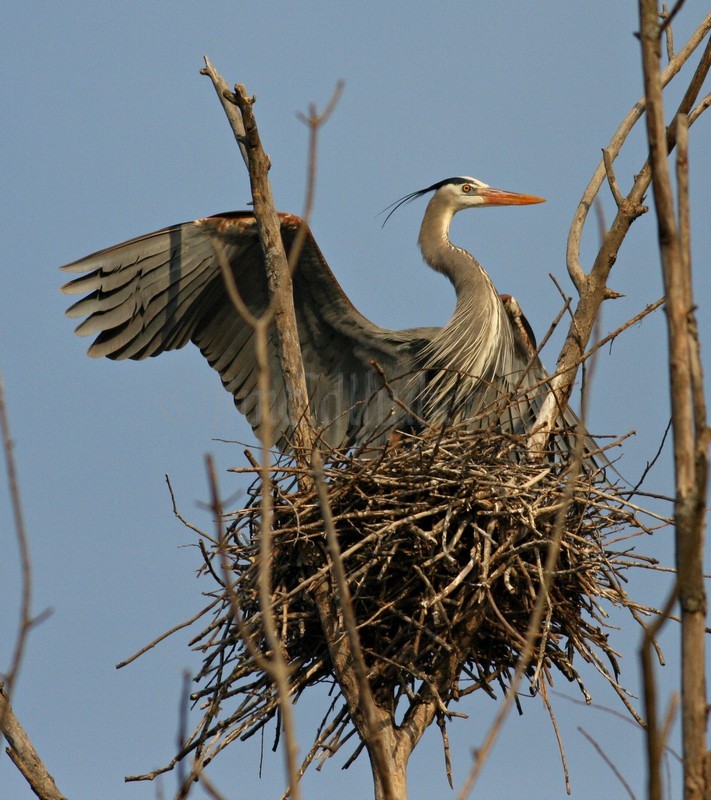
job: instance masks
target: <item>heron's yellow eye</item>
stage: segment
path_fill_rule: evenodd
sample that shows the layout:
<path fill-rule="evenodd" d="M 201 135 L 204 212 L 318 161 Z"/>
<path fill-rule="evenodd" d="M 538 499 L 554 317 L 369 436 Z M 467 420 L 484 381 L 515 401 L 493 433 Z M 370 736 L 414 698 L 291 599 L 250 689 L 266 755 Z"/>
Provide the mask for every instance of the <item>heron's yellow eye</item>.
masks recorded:
<path fill-rule="evenodd" d="M 462 191 L 465 193 L 469 193 L 472 189 L 473 187 L 469 184 L 464 184 L 462 187 Z"/>

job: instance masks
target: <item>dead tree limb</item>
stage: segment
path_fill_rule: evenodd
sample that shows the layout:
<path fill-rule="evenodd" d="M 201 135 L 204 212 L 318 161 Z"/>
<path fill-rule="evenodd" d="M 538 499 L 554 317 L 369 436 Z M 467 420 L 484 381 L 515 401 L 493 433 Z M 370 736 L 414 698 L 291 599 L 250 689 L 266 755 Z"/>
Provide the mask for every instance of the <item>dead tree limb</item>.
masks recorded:
<path fill-rule="evenodd" d="M 252 106 L 255 99 L 249 97 L 244 86 L 235 85 L 234 100 L 241 113 L 245 128 L 244 141 L 248 154 L 250 182 L 255 214 L 265 259 L 266 271 L 278 340 L 280 367 L 283 375 L 290 420 L 293 428 L 292 444 L 298 460 L 304 462 L 313 449 L 316 439 L 311 423 L 307 388 L 294 307 L 293 288 L 288 262 L 281 235 L 281 225 L 276 211 L 268 173 L 271 163 L 262 146 Z"/>
<path fill-rule="evenodd" d="M 242 314 L 254 330 L 261 414 L 260 435 L 262 449 L 261 470 L 264 488 L 261 499 L 262 515 L 259 592 L 263 626 L 270 653 L 264 660 L 265 668 L 277 688 L 285 738 L 288 781 L 297 800 L 301 796 L 298 781 L 298 751 L 290 696 L 288 667 L 283 654 L 272 607 L 271 566 L 272 500 L 269 488 L 271 469 L 271 453 L 274 443 L 269 397 L 271 388 L 269 352 L 269 335 L 273 324 L 276 331 L 280 366 L 284 380 L 294 449 L 298 462 L 304 465 L 316 439 L 310 421 L 307 390 L 294 309 L 292 281 L 281 233 L 281 224 L 275 209 L 268 173 L 271 164 L 262 146 L 252 108 L 253 100 L 242 85 L 235 86 L 234 93 L 229 93 L 223 88 L 224 82 L 206 58 L 206 68 L 202 71 L 212 79 L 230 123 L 248 169 L 255 216 L 264 257 L 270 300 L 268 310 L 258 318 L 250 315 L 240 297 L 226 261 L 218 255 L 227 289 L 238 312 Z M 214 474 L 210 476 L 213 489 L 213 506 L 217 512 L 220 505 Z"/>
<path fill-rule="evenodd" d="M 698 332 L 692 289 L 689 233 L 687 137 L 688 125 L 686 114 L 677 113 L 675 129 L 679 149 L 677 163 L 677 198 L 675 202 L 668 159 L 669 139 L 665 124 L 660 65 L 663 26 L 660 22 L 656 0 L 639 0 L 640 36 L 647 113 L 646 124 L 650 155 L 649 160 L 657 221 L 660 256 L 666 296 L 666 310 L 669 353 L 669 379 L 674 447 L 675 489 L 674 509 L 677 579 L 677 592 L 681 609 L 681 703 L 685 800 L 702 800 L 709 797 L 711 776 L 707 774 L 706 724 L 707 704 L 705 674 L 705 626 L 706 604 L 703 567 L 703 544 L 708 468 L 709 430 L 707 426 Z M 711 61 L 711 40 L 704 55 L 708 66 Z M 652 771 L 649 786 L 657 785 Z"/>
<path fill-rule="evenodd" d="M 8 697 L 12 697 L 12 690 L 15 679 L 21 665 L 30 629 L 33 624 L 31 607 L 32 603 L 32 570 L 30 554 L 14 454 L 14 449 L 5 399 L 4 380 L 0 373 L 0 432 L 2 436 L 8 483 L 8 489 L 13 513 L 15 534 L 20 557 L 21 579 L 21 595 L 18 631 L 11 660 L 5 678 Z M 3 716 L 0 712 L 0 733 L 2 730 Z"/>
<path fill-rule="evenodd" d="M 7 754 L 22 774 L 36 796 L 42 800 L 66 800 L 65 796 L 58 789 L 52 776 L 47 769 L 15 715 L 4 691 L 2 684 L 0 684 L 0 719 L 2 723 L 0 730 L 8 741 Z"/>
<path fill-rule="evenodd" d="M 249 97 L 244 86 L 236 85 L 233 93 L 226 93 L 224 81 L 206 58 L 206 68 L 202 71 L 211 78 L 226 111 L 249 171 L 254 210 L 265 260 L 271 307 L 254 326 L 260 373 L 260 394 L 264 411 L 269 390 L 266 338 L 272 319 L 276 330 L 277 348 L 286 391 L 288 413 L 292 429 L 292 444 L 297 464 L 304 469 L 301 482 L 318 481 L 318 455 L 315 450 L 316 438 L 312 425 L 294 306 L 290 264 L 283 246 L 281 228 L 268 178 L 270 162 L 262 147 L 252 107 L 254 99 Z M 400 771 L 402 780 L 396 780 L 392 762 L 385 755 L 394 748 L 394 720 L 376 708 L 364 670 L 353 670 L 353 665 L 363 661 L 355 622 L 348 616 L 348 587 L 336 566 L 338 562 L 337 542 L 331 538 L 330 566 L 331 580 L 336 590 L 325 579 L 314 587 L 314 597 L 330 652 L 335 674 L 347 700 L 349 711 L 368 750 L 372 764 L 377 797 L 383 800 L 398 800 L 405 797 L 405 759 Z M 267 454 L 273 445 L 270 437 L 263 441 L 262 536 L 260 594 L 264 594 L 263 617 L 274 657 L 278 649 L 275 630 L 269 623 L 271 594 L 269 576 L 271 508 Z M 314 109 L 308 120 L 312 133 L 312 141 L 310 175 L 314 175 L 315 132 L 330 113 L 340 91 L 340 87 L 324 113 L 318 116 Z M 291 752 L 290 778 L 291 792 L 297 791 L 298 777 Z M 303 557 L 313 560 L 318 556 L 307 543 Z M 239 110 L 239 120 L 226 107 L 225 101 Z M 312 185 L 307 193 L 307 210 L 313 202 Z M 312 456 L 316 459 L 314 469 L 309 469 Z M 298 259 L 298 255 L 291 259 L 293 266 Z"/>
<path fill-rule="evenodd" d="M 59 792 L 54 781 L 16 717 L 10 704 L 12 690 L 21 666 L 30 630 L 39 620 L 32 617 L 32 566 L 16 467 L 8 414 L 5 401 L 4 382 L 0 374 L 0 423 L 8 480 L 8 486 L 14 519 L 14 524 L 20 557 L 21 575 L 21 595 L 18 631 L 5 681 L 0 681 L 0 741 L 4 737 L 8 743 L 6 752 L 40 800 L 63 800 L 64 796 Z"/>
<path fill-rule="evenodd" d="M 604 300 L 619 296 L 608 287 L 608 279 L 621 245 L 633 222 L 648 209 L 642 203 L 652 177 L 648 160 L 639 172 L 629 192 L 620 202 L 619 191 L 612 191 L 619 208 L 589 272 L 585 273 L 580 261 L 580 242 L 588 213 L 607 175 L 607 171 L 633 128 L 644 112 L 647 100 L 643 97 L 634 105 L 613 136 L 580 202 L 571 225 L 567 248 L 567 263 L 569 274 L 579 294 L 579 299 L 545 399 L 538 416 L 534 434 L 529 439 L 529 447 L 534 451 L 544 451 L 547 438 L 561 409 L 565 407 L 571 394 L 579 365 L 593 331 L 600 307 Z M 689 122 L 695 121 L 706 106 L 705 99 L 694 109 L 701 88 L 711 66 L 711 42 L 707 42 L 705 49 L 678 108 L 677 114 L 689 114 Z M 684 46 L 659 77 L 660 90 L 676 76 L 711 30 L 711 13 L 705 17 Z M 676 142 L 676 125 L 673 121 L 666 129 L 667 150 L 671 152 Z"/>

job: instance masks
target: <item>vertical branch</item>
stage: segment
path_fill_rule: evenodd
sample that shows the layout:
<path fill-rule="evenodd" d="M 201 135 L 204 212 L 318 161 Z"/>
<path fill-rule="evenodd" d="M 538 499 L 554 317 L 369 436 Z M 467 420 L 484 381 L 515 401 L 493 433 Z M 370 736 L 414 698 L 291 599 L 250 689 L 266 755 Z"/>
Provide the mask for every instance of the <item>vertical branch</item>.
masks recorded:
<path fill-rule="evenodd" d="M 234 135 L 246 167 L 249 169 L 249 160 L 244 140 L 245 132 L 242 117 L 233 100 L 232 92 L 224 79 L 215 69 L 207 57 L 204 56 L 205 66 L 200 72 L 211 79 L 216 92 Z"/>
<path fill-rule="evenodd" d="M 677 167 L 680 184 L 679 217 L 675 207 L 670 175 L 660 72 L 661 41 L 662 27 L 659 22 L 656 0 L 640 0 L 640 34 L 645 93 L 647 101 L 647 132 L 663 279 L 665 284 L 675 471 L 675 527 L 677 583 L 681 612 L 682 726 L 685 800 L 701 800 L 709 795 L 705 770 L 707 757 L 706 748 L 705 623 L 706 602 L 703 574 L 703 551 L 704 509 L 706 501 L 708 430 L 706 426 L 706 408 L 701 379 L 698 335 L 693 303 L 688 236 L 686 125 L 684 120 L 678 127 L 682 146 Z"/>
<path fill-rule="evenodd" d="M 211 79 L 230 124 L 248 170 L 254 207 L 254 214 L 264 255 L 270 298 L 270 312 L 273 316 L 276 331 L 279 357 L 285 387 L 288 413 L 292 428 L 292 445 L 300 466 L 307 468 L 307 458 L 315 442 L 315 435 L 310 423 L 309 401 L 295 315 L 291 274 L 281 235 L 281 225 L 276 211 L 268 173 L 271 165 L 269 158 L 263 149 L 252 107 L 255 101 L 254 97 L 249 97 L 243 85 L 237 85 L 231 93 L 225 81 L 215 70 L 209 59 L 205 56 L 205 68 L 200 71 Z"/>
<path fill-rule="evenodd" d="M 27 639 L 31 625 L 32 575 L 31 562 L 15 461 L 13 444 L 5 400 L 4 381 L 0 373 L 0 431 L 2 435 L 9 492 L 13 514 L 15 531 L 21 563 L 21 596 L 19 628 L 13 654 L 6 676 L 7 695 L 11 697 L 13 685 L 21 664 Z M 0 713 L 0 733 L 2 730 L 3 717 Z"/>
<path fill-rule="evenodd" d="M 293 719 L 293 709 L 290 696 L 289 669 L 277 630 L 272 603 L 272 555 L 273 509 L 271 474 L 271 452 L 274 437 L 271 410 L 268 400 L 271 388 L 271 381 L 269 367 L 268 340 L 269 322 L 263 317 L 255 328 L 255 350 L 257 358 L 261 421 L 260 432 L 262 439 L 262 455 L 260 470 L 262 490 L 261 495 L 261 515 L 258 589 L 260 606 L 267 642 L 271 651 L 270 672 L 278 690 L 283 727 L 286 739 L 286 755 L 289 784 L 294 800 L 299 800 L 301 796 L 299 777 L 298 747 Z"/>
<path fill-rule="evenodd" d="M 253 99 L 249 98 L 243 86 L 235 86 L 235 94 L 227 92 L 225 83 L 206 58 L 203 73 L 211 78 L 227 116 L 248 169 L 256 219 L 264 255 L 270 298 L 268 310 L 259 319 L 250 314 L 241 299 L 228 264 L 221 252 L 218 256 L 226 287 L 236 309 L 253 329 L 260 401 L 261 479 L 262 484 L 261 501 L 260 562 L 258 588 L 265 637 L 271 653 L 267 669 L 277 689 L 286 741 L 286 757 L 289 785 L 296 800 L 301 796 L 298 775 L 298 748 L 295 734 L 289 683 L 289 672 L 277 631 L 272 604 L 272 533 L 273 511 L 271 489 L 271 451 L 274 445 L 273 423 L 270 404 L 271 382 L 269 356 L 269 335 L 272 322 L 276 328 L 280 364 L 286 392 L 287 405 L 297 461 L 303 466 L 314 442 L 314 434 L 310 424 L 309 404 L 293 301 L 292 281 L 281 234 L 281 225 L 275 209 L 268 173 L 270 162 L 262 146 L 252 109 Z"/>
<path fill-rule="evenodd" d="M 287 666 L 282 656 L 271 603 L 271 564 L 272 510 L 270 453 L 273 446 L 272 422 L 268 399 L 270 390 L 269 335 L 273 325 L 277 335 L 277 347 L 286 393 L 289 418 L 293 432 L 291 442 L 300 471 L 300 482 L 303 488 L 325 487 L 318 480 L 320 461 L 315 447 L 316 439 L 311 423 L 306 383 L 294 307 L 291 273 L 297 262 L 307 232 L 306 223 L 301 226 L 287 261 L 268 177 L 270 162 L 262 147 L 252 108 L 253 102 L 242 85 L 236 85 L 234 94 L 226 90 L 224 81 L 205 58 L 206 67 L 202 72 L 211 78 L 226 112 L 248 168 L 256 220 L 265 260 L 270 303 L 265 313 L 259 319 L 251 315 L 242 300 L 226 260 L 216 247 L 227 289 L 237 310 L 253 329 L 258 370 L 258 388 L 261 406 L 260 436 L 263 456 L 260 467 L 262 485 L 261 510 L 259 593 L 265 636 L 273 653 L 269 673 L 279 689 L 280 706 L 285 714 L 290 703 Z M 377 796 L 387 800 L 405 797 L 404 764 L 398 772 L 400 780 L 394 782 L 392 761 L 387 758 L 387 737 L 390 753 L 394 748 L 394 721 L 376 707 L 368 682 L 354 618 L 349 615 L 348 588 L 342 568 L 337 540 L 332 536 L 330 568 L 336 592 L 324 580 L 314 587 L 313 594 L 336 674 L 350 711 L 371 757 Z M 335 107 L 342 88 L 339 84 L 324 112 L 319 116 L 313 107 L 309 116 L 302 118 L 311 130 L 309 169 L 305 217 L 312 207 L 315 170 L 316 133 Z M 294 745 L 289 747 L 290 792 L 299 791 Z M 304 556 L 307 560 L 314 557 L 306 542 Z M 324 514 L 328 514 L 327 498 L 321 497 Z M 240 109 L 237 117 L 227 109 L 229 105 Z M 309 469 L 310 457 L 314 459 L 314 472 Z M 343 614 L 345 629 L 339 616 L 339 606 Z M 354 664 L 360 664 L 360 669 L 353 671 Z"/>
<path fill-rule="evenodd" d="M 302 222 L 290 250 L 288 257 L 290 274 L 293 274 L 305 242 L 308 231 L 308 225 L 314 204 L 316 183 L 318 144 L 318 132 L 333 112 L 343 91 L 344 81 L 339 81 L 324 111 L 319 114 L 314 103 L 310 106 L 308 116 L 299 113 L 298 118 L 309 128 L 309 147 L 306 190 L 302 215 Z"/>
<path fill-rule="evenodd" d="M 648 766 L 647 785 L 647 800 L 662 800 L 662 776 L 661 771 L 664 740 L 660 730 L 658 708 L 658 697 L 656 684 L 654 658 L 655 641 L 661 629 L 670 616 L 674 605 L 678 598 L 678 584 L 676 581 L 663 608 L 650 625 L 643 626 L 644 632 L 640 653 L 643 681 L 643 699 L 645 711 L 645 740 Z"/>
<path fill-rule="evenodd" d="M 247 150 L 251 190 L 254 203 L 254 212 L 262 244 L 278 342 L 279 359 L 285 387 L 289 416 L 293 431 L 292 444 L 297 460 L 301 466 L 307 466 L 307 458 L 315 443 L 315 436 L 311 423 L 308 395 L 295 314 L 292 281 L 281 235 L 281 226 L 275 207 L 268 175 L 270 161 L 263 149 L 252 108 L 254 100 L 248 96 L 244 86 L 238 84 L 235 88 L 234 100 L 241 113 L 245 129 L 244 142 Z"/>
<path fill-rule="evenodd" d="M 0 431 L 2 435 L 9 491 L 13 513 L 15 530 L 20 556 L 22 593 L 20 607 L 19 629 L 5 683 L 0 682 L 0 740 L 3 736 L 8 741 L 7 754 L 40 800 L 65 800 L 13 711 L 9 700 L 20 668 L 28 636 L 33 623 L 31 615 L 32 587 L 32 574 L 28 540 L 25 525 L 10 428 L 5 399 L 3 378 L 0 373 Z"/>

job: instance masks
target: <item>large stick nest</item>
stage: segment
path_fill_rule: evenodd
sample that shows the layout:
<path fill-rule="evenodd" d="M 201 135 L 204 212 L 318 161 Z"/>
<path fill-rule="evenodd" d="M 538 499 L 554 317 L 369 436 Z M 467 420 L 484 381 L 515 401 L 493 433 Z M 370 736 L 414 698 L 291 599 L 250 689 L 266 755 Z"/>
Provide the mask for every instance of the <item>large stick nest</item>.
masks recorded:
<path fill-rule="evenodd" d="M 534 692 L 557 671 L 578 685 L 588 700 L 578 664 L 592 663 L 620 694 L 618 656 L 609 640 L 606 619 L 611 605 L 629 609 L 634 616 L 647 610 L 629 599 L 623 588 L 625 570 L 651 561 L 633 553 L 627 539 L 646 529 L 628 496 L 589 465 L 578 470 L 559 455 L 544 464 L 517 459 L 518 442 L 493 432 L 450 432 L 443 438 L 419 437 L 368 460 L 332 454 L 323 470 L 330 506 L 357 619 L 359 635 L 376 703 L 395 712 L 400 702 L 413 703 L 429 691 L 446 713 L 447 703 L 480 688 L 492 694 L 492 682 L 507 686 L 523 648 L 532 611 L 544 585 L 545 565 L 552 540 L 560 543 L 560 551 L 545 599 L 544 620 L 526 676 Z M 204 665 L 196 679 L 203 684 L 193 697 L 203 705 L 206 714 L 182 754 L 196 747 L 208 758 L 235 738 L 248 738 L 278 712 L 278 695 L 259 662 L 268 655 L 258 598 L 262 487 L 257 467 L 241 470 L 255 475 L 246 506 L 227 516 L 227 534 L 203 549 L 205 568 L 217 582 L 213 621 L 192 643 L 204 653 Z M 312 594 L 317 581 L 325 581 L 335 591 L 325 540 L 323 516 L 315 489 L 299 490 L 299 471 L 291 460 L 283 460 L 272 471 L 269 488 L 274 505 L 271 571 L 273 608 L 284 655 L 291 669 L 291 685 L 294 698 L 316 683 L 334 681 L 329 650 Z M 330 706 L 308 759 L 331 756 L 354 731 L 343 698 Z M 216 733 L 208 752 L 201 745 Z"/>

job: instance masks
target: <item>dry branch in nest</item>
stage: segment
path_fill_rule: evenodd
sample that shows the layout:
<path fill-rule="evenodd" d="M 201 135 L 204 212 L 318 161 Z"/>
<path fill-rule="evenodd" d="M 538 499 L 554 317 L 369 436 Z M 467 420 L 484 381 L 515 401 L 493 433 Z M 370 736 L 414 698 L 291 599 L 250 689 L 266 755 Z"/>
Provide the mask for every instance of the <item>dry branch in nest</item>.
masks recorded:
<path fill-rule="evenodd" d="M 374 699 L 380 707 L 401 715 L 403 706 L 425 697 L 436 700 L 440 726 L 451 713 L 449 703 L 480 688 L 493 695 L 492 683 L 507 687 L 522 650 L 531 613 L 544 581 L 544 565 L 551 538 L 562 533 L 560 554 L 547 599 L 543 624 L 526 677 L 533 693 L 558 670 L 589 699 L 578 665 L 591 663 L 625 700 L 627 695 L 619 682 L 618 654 L 608 639 L 607 606 L 626 608 L 636 617 L 649 610 L 629 599 L 623 587 L 626 570 L 654 562 L 633 552 L 629 538 L 650 528 L 628 494 L 587 469 L 576 477 L 560 454 L 546 464 L 516 460 L 520 445 L 509 435 L 451 430 L 443 437 L 415 437 L 368 460 L 333 453 L 325 460 L 327 489 Z M 212 622 L 191 643 L 205 655 L 197 680 L 203 686 L 192 696 L 205 712 L 201 722 L 179 757 L 194 750 L 204 763 L 235 738 L 247 738 L 279 713 L 278 695 L 259 662 L 268 652 L 260 621 L 258 597 L 261 484 L 255 468 L 238 471 L 256 474 L 245 507 L 226 516 L 227 539 L 202 548 L 205 568 L 219 584 L 210 596 L 218 600 Z M 317 493 L 298 489 L 299 469 L 285 457 L 274 468 L 270 489 L 274 503 L 272 579 L 274 612 L 295 698 L 317 683 L 335 684 L 328 648 L 311 592 L 318 581 L 332 581 Z M 354 732 L 343 697 L 337 691 L 304 764 L 333 755 Z M 219 567 L 227 562 L 233 583 L 226 587 Z"/>

